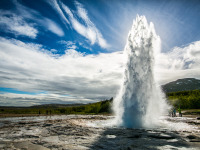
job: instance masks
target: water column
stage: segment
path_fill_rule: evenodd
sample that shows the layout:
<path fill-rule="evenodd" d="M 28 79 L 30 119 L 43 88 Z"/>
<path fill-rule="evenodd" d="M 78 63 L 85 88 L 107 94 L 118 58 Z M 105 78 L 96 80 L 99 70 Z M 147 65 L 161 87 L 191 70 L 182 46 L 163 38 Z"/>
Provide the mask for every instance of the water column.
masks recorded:
<path fill-rule="evenodd" d="M 143 16 L 137 16 L 129 33 L 126 45 L 124 50 L 124 54 L 127 58 L 126 63 L 124 74 L 123 82 L 120 90 L 118 94 L 114 100 L 113 108 L 116 116 L 116 121 L 115 119 L 117 125 L 131 128 L 150 127 L 154 127 L 158 123 L 159 117 L 163 114 L 167 107 L 164 96 L 161 91 L 154 78 L 154 55 L 160 51 L 160 38 L 156 35 L 153 23 L 148 24 L 146 18 Z"/>

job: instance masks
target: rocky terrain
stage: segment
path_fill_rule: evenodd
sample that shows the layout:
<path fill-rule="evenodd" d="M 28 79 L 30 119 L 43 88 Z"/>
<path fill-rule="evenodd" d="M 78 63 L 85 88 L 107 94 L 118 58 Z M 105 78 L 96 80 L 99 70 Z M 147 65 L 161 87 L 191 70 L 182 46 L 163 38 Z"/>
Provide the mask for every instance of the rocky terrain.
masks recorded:
<path fill-rule="evenodd" d="M 16 150 L 20 149 L 27 150 L 75 150 L 81 150 L 92 149 L 96 150 L 105 149 L 113 150 L 120 149 L 128 150 L 135 149 L 197 149 L 200 147 L 200 120 L 198 120 L 194 117 L 184 117 L 180 118 L 178 117 L 174 118 L 166 117 L 162 120 L 161 127 L 154 129 L 127 129 L 108 126 L 105 125 L 113 116 L 89 115 L 67 115 L 69 116 L 27 117 L 0 118 L 0 150 Z"/>

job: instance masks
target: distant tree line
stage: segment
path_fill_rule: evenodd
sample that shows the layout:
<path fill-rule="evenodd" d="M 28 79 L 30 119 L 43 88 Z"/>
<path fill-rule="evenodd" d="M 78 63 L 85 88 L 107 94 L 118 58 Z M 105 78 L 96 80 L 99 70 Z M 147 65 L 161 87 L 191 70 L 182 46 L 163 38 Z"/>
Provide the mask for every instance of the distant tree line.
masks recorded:
<path fill-rule="evenodd" d="M 36 107 L 18 108 L 0 108 L 0 114 L 34 114 L 43 115 L 60 114 L 109 114 L 112 112 L 111 107 L 113 99 L 112 97 L 110 100 L 106 100 L 95 103 L 88 104 L 79 106 L 70 106 L 61 108 L 49 107 L 43 107 L 39 106 L 38 108 Z"/>
<path fill-rule="evenodd" d="M 106 100 L 95 103 L 88 104 L 84 105 L 74 106 L 58 107 L 52 106 L 46 107 L 42 107 L 42 105 L 37 107 L 17 108 L 6 108 L 0 107 L 0 114 L 35 114 L 42 115 L 61 114 L 111 114 L 112 112 L 112 106 L 113 98 L 109 99 L 111 100 Z M 172 105 L 177 108 L 186 109 L 200 109 L 200 90 L 193 90 L 191 91 L 186 91 L 176 92 L 166 93 L 166 95 L 168 102 Z"/>
<path fill-rule="evenodd" d="M 194 90 L 190 91 L 185 91 L 175 92 L 167 93 L 166 95 L 169 102 L 169 103 L 173 105 L 173 106 L 178 108 L 179 107 L 183 109 L 200 109 L 200 90 Z"/>

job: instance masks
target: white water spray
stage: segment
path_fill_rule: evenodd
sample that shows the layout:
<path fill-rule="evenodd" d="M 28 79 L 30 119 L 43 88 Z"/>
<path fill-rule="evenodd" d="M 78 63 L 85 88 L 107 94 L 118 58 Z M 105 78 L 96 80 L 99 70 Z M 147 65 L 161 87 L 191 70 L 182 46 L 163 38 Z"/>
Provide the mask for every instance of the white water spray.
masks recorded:
<path fill-rule="evenodd" d="M 116 125 L 122 126 L 130 128 L 151 127 L 155 127 L 159 121 L 159 117 L 164 113 L 167 108 L 167 104 L 159 86 L 157 84 L 154 78 L 154 54 L 159 53 L 160 49 L 160 38 L 156 35 L 153 23 L 148 24 L 146 18 L 143 16 L 137 16 L 136 20 L 133 23 L 132 29 L 130 30 L 124 52 L 127 58 L 127 62 L 125 67 L 124 78 L 123 83 L 119 92 L 119 93 L 115 99 L 113 107 L 116 115 Z"/>

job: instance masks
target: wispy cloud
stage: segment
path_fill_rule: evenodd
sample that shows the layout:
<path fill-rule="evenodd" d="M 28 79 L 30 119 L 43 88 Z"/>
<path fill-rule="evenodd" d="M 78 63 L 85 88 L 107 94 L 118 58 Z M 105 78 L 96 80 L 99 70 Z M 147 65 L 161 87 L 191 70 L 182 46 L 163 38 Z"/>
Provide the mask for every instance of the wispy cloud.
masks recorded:
<path fill-rule="evenodd" d="M 0 14 L 0 27 L 3 28 L 4 31 L 13 33 L 14 34 L 17 36 L 19 35 L 31 37 L 29 38 L 36 38 L 37 34 L 38 34 L 38 30 L 34 27 L 34 25 L 29 23 L 29 24 L 26 22 L 25 21 L 23 18 L 12 13 L 7 11 L 1 11 Z"/>
<path fill-rule="evenodd" d="M 81 47 L 88 50 L 93 51 L 91 47 L 87 46 L 84 44 L 80 42 L 75 42 L 77 43 L 70 41 L 66 41 L 62 40 L 57 42 L 60 44 L 65 45 L 65 48 L 70 49 L 70 48 L 76 50 L 81 48 Z"/>
<path fill-rule="evenodd" d="M 63 23 L 66 25 L 71 23 L 68 21 L 68 20 L 65 16 L 58 3 L 57 4 L 57 0 L 48 0 L 47 2 L 52 6 L 61 17 L 63 21 Z"/>
<path fill-rule="evenodd" d="M 64 37 L 64 32 L 60 26 L 56 23 L 50 19 L 41 15 L 40 13 L 35 10 L 34 10 L 30 8 L 28 8 L 17 1 L 15 0 L 14 3 L 19 14 L 23 20 L 27 19 L 32 20 L 38 24 L 35 24 L 35 26 L 41 26 L 55 34 L 62 37 L 63 35 Z M 26 30 L 23 31 L 26 32 Z"/>
<path fill-rule="evenodd" d="M 90 41 L 91 45 L 95 44 L 95 43 L 99 45 L 100 47 L 104 48 L 108 48 L 109 46 L 106 41 L 103 37 L 101 33 L 96 27 L 94 23 L 92 22 L 88 16 L 88 13 L 81 3 L 77 2 L 75 2 L 75 4 L 77 11 L 76 13 L 72 12 L 69 7 L 64 4 L 61 2 L 60 1 L 61 7 L 60 6 L 56 0 L 52 0 L 48 2 L 57 12 L 61 17 L 64 23 L 67 24 L 71 25 L 76 32 L 83 36 Z M 65 12 L 68 16 L 69 20 L 67 18 L 64 13 Z M 81 21 L 78 20 L 78 18 L 84 22 L 82 24 Z M 63 8 L 64 12 L 62 11 Z"/>
<path fill-rule="evenodd" d="M 42 20 L 38 20 L 38 22 L 42 22 L 40 23 L 44 25 L 42 26 L 46 26 L 48 29 L 49 30 L 55 34 L 61 37 L 64 36 L 64 32 L 63 31 L 55 22 L 47 18 L 44 18 L 43 22 Z"/>
<path fill-rule="evenodd" d="M 76 50 L 77 48 L 76 44 L 74 42 L 70 41 L 66 41 L 62 40 L 63 41 L 60 41 L 57 43 L 64 44 L 66 48 L 72 50 Z"/>
<path fill-rule="evenodd" d="M 67 6 L 62 3 L 62 6 L 64 10 L 69 16 L 71 23 L 74 29 L 80 34 L 85 37 L 90 41 L 93 46 L 94 43 L 98 43 L 102 48 L 108 48 L 109 46 L 106 41 L 103 37 L 99 30 L 97 29 L 93 22 L 89 19 L 87 11 L 84 9 L 83 5 L 77 2 L 76 3 L 77 13 L 77 17 L 78 17 L 84 21 L 85 25 L 80 23 L 74 16 L 73 14 Z"/>
<path fill-rule="evenodd" d="M 88 37 L 91 37 L 92 41 L 96 41 L 100 46 L 104 48 L 108 48 L 109 45 L 108 45 L 106 41 L 103 37 L 99 30 L 96 27 L 93 22 L 89 19 L 87 11 L 85 10 L 82 4 L 76 1 L 76 5 L 78 12 L 78 16 L 83 20 L 84 20 L 85 23 L 87 27 L 88 33 Z"/>

